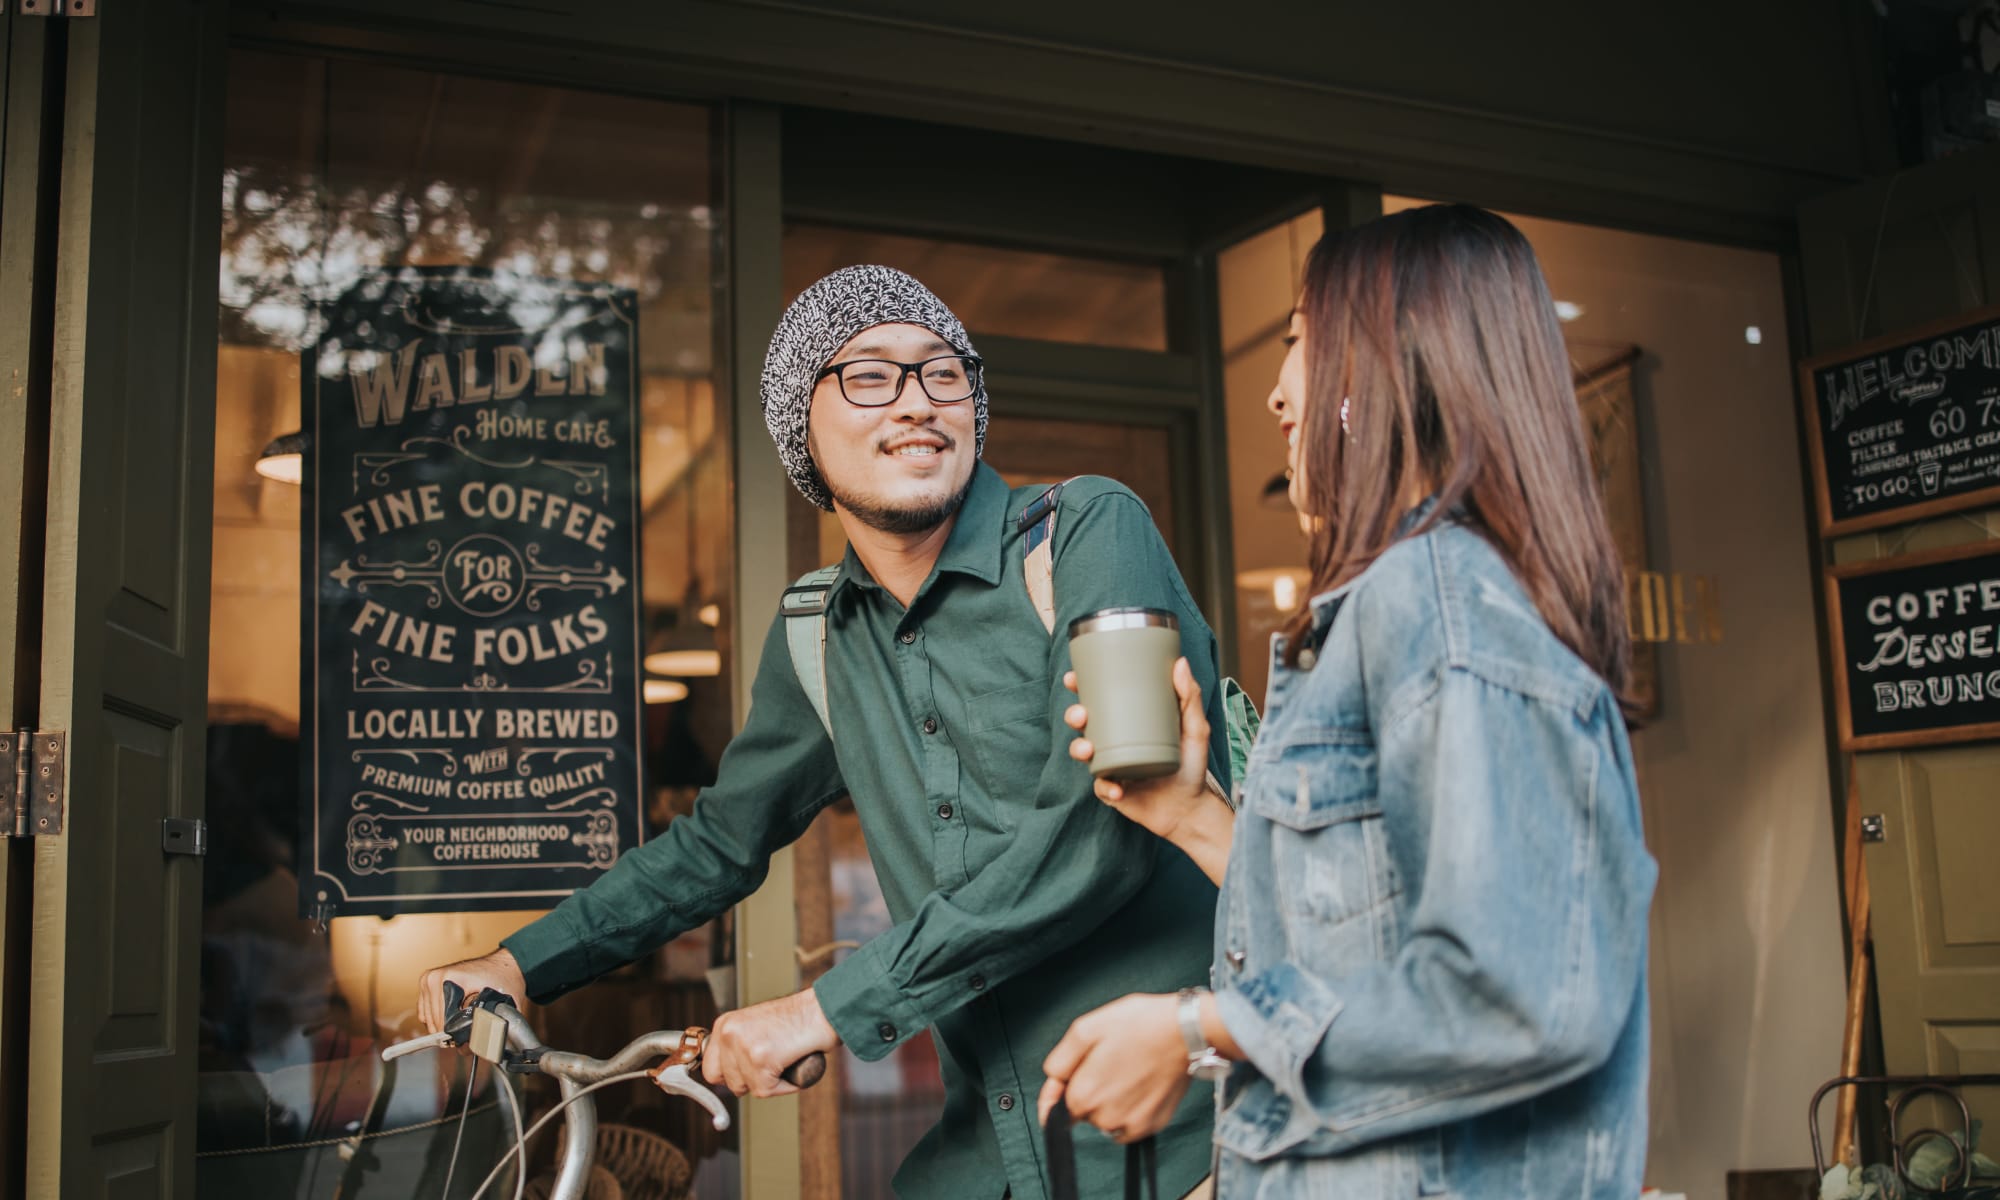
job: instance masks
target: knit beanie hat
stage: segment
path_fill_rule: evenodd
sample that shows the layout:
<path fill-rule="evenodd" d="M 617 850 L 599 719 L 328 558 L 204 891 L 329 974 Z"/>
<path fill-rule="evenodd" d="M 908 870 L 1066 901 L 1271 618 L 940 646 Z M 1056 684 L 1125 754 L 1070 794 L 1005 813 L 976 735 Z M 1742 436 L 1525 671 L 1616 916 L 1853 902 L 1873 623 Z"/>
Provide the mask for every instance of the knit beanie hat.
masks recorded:
<path fill-rule="evenodd" d="M 784 467 L 802 495 L 823 510 L 832 511 L 832 499 L 807 449 L 807 428 L 812 396 L 819 374 L 842 345 L 861 331 L 883 324 L 906 323 L 928 328 L 959 354 L 977 354 L 961 323 L 948 307 L 911 275 L 883 265 L 856 265 L 837 270 L 811 286 L 791 303 L 774 330 L 761 376 L 761 410 Z M 987 423 L 987 396 L 982 378 L 972 400 L 975 407 L 975 456 L 982 455 Z"/>

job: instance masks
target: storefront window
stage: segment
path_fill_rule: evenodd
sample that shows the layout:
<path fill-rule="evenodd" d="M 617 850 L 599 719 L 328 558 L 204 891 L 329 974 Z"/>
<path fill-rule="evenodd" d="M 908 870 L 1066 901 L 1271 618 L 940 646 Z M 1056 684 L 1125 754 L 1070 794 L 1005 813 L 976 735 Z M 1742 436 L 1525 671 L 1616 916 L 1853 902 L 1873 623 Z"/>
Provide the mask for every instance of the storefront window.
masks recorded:
<path fill-rule="evenodd" d="M 798 223 L 787 226 L 784 244 L 784 277 L 788 296 L 794 296 L 821 277 L 843 266 L 870 263 L 895 267 L 916 276 L 947 302 L 975 337 L 980 334 L 1152 351 L 1168 349 L 1166 276 L 1158 264 L 843 228 L 829 225 Z"/>
<path fill-rule="evenodd" d="M 450 1195 L 469 1196 L 513 1139 L 486 1067 L 467 1097 L 467 1058 L 427 1053 L 385 1071 L 376 1051 L 417 1031 L 415 981 L 424 968 L 487 950 L 553 902 L 549 895 L 495 907 L 446 862 L 607 848 L 562 806 L 631 810 L 629 837 L 655 837 L 711 778 L 731 731 L 732 581 L 728 412 L 717 399 L 714 321 L 719 284 L 711 112 L 702 107 L 302 56 L 237 51 L 230 62 L 223 178 L 209 717 L 197 1186 L 200 1196 L 440 1196 L 466 1112 Z M 633 703 L 627 732 L 555 773 L 545 768 L 565 752 L 523 737 L 471 754 L 442 716 L 422 749 L 353 751 L 320 738 L 335 691 L 317 682 L 325 649 L 301 652 L 312 605 L 359 597 L 372 569 L 386 640 L 382 675 L 420 692 L 525 685 L 542 658 L 597 659 Z M 378 495 L 353 492 L 356 537 L 429 516 L 421 480 L 447 477 L 474 491 L 441 490 L 440 548 L 496 548 L 463 564 L 489 572 L 483 601 L 443 576 L 427 601 L 408 580 L 437 558 L 350 555 L 329 582 L 305 546 L 315 509 L 364 469 L 322 454 L 300 399 L 319 381 L 354 387 L 372 361 L 394 385 L 413 431 L 449 439 L 459 423 L 483 438 L 403 456 Z M 436 782 L 439 811 L 463 794 L 456 782 L 499 764 L 494 803 L 535 790 L 539 820 L 562 837 L 516 850 L 501 842 L 426 859 L 427 901 L 399 910 L 394 895 L 367 906 L 312 883 L 313 794 L 334 754 L 379 771 L 378 836 L 399 865 L 426 835 L 405 819 Z M 731 937 L 718 922 L 530 1017 L 549 1044 L 603 1056 L 645 1030 L 711 1023 L 729 970 Z M 598 1093 L 601 1170 L 688 1181 L 692 1196 L 736 1195 L 735 1134 L 717 1134 L 694 1105 L 636 1085 Z M 380 337 L 389 317 L 468 347 L 398 364 L 393 354 L 329 365 L 342 337 Z M 504 404 L 512 368 L 515 393 L 574 397 L 631 418 L 506 427 L 531 409 Z M 547 334 L 515 364 L 482 355 L 482 311 Z M 440 611 L 536 607 L 540 624 L 439 635 Z M 564 327 L 580 296 L 599 302 L 609 340 Z M 505 534 L 504 521 L 526 528 L 530 492 L 551 516 L 539 541 Z M 554 1136 L 530 1147 L 529 1187 L 553 1168 Z M 528 437 L 545 438 L 537 475 L 514 475 Z M 525 1076 L 530 1117 L 555 1095 L 546 1080 Z M 433 283 L 455 289 L 463 305 L 447 314 L 431 304 Z M 438 684 L 485 633 L 479 666 Z M 643 780 L 585 795 L 601 770 L 605 779 Z M 354 704 L 354 729 L 381 711 Z"/>
<path fill-rule="evenodd" d="M 1322 233 L 1322 216 L 1315 208 L 1225 248 L 1218 260 L 1219 321 L 1223 356 L 1231 501 L 1230 517 L 1236 565 L 1236 644 L 1239 682 L 1261 705 L 1268 679 L 1270 638 L 1305 601 L 1308 575 L 1304 540 L 1287 492 L 1286 449 L 1266 404 L 1286 352 L 1284 341 L 1301 282 L 1305 258 Z"/>

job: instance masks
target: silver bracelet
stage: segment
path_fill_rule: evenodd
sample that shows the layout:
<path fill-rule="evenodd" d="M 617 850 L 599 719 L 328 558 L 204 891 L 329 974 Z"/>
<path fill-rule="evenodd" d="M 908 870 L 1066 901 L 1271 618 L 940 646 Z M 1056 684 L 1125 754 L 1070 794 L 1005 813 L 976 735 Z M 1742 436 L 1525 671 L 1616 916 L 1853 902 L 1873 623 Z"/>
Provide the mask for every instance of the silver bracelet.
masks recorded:
<path fill-rule="evenodd" d="M 1219 1080 L 1229 1072 L 1230 1065 L 1203 1036 L 1200 1021 L 1200 997 L 1209 993 L 1207 989 L 1183 988 L 1178 992 L 1177 1017 L 1180 1030 L 1187 1052 L 1187 1072 L 1191 1077 L 1208 1080 Z"/>

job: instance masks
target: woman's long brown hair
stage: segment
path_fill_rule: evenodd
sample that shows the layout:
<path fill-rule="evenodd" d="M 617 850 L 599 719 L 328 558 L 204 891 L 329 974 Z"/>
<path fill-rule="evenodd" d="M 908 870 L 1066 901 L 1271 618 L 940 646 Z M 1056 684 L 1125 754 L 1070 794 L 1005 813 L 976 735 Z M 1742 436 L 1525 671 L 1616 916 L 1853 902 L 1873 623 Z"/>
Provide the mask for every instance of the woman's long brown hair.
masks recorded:
<path fill-rule="evenodd" d="M 1398 540 L 1397 527 L 1416 497 L 1435 496 L 1438 504 L 1403 536 L 1413 536 L 1456 512 L 1498 549 L 1553 632 L 1629 706 L 1629 641 L 1622 570 L 1588 455 L 1568 358 L 1547 286 L 1526 238 L 1506 220 L 1478 208 L 1442 205 L 1410 210 L 1324 237 L 1308 258 L 1300 303 L 1306 329 L 1308 395 L 1298 433 L 1306 513 L 1314 518 L 1310 559 L 1313 595 L 1351 580 Z M 1312 614 L 1303 607 L 1285 632 L 1294 665 Z"/>

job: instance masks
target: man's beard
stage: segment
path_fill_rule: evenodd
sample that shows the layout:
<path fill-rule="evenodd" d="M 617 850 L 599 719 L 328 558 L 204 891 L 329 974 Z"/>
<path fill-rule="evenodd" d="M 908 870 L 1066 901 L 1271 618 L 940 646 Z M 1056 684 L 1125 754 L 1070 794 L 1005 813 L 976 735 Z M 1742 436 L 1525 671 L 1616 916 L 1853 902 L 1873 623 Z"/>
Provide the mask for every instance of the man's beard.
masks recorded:
<path fill-rule="evenodd" d="M 921 502 L 912 507 L 895 507 L 883 501 L 847 494 L 822 474 L 822 481 L 835 502 L 864 524 L 881 532 L 900 535 L 928 532 L 954 515 L 968 495 L 976 475 L 976 467 L 955 493 L 931 502 Z"/>

